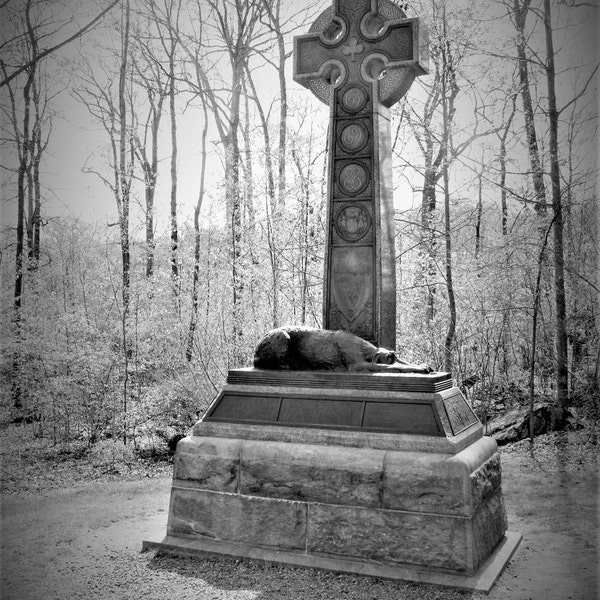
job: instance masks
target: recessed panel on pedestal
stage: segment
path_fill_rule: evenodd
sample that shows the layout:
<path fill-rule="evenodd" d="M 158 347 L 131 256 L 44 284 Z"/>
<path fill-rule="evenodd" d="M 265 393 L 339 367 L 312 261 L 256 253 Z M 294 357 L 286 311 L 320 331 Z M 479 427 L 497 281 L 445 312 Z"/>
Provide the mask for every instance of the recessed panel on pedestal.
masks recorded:
<path fill-rule="evenodd" d="M 405 403 L 401 405 L 381 402 L 369 402 L 366 408 L 363 423 L 363 428 L 367 429 L 386 430 L 427 435 L 442 435 L 443 431 L 437 420 L 431 404 L 423 404 Z"/>

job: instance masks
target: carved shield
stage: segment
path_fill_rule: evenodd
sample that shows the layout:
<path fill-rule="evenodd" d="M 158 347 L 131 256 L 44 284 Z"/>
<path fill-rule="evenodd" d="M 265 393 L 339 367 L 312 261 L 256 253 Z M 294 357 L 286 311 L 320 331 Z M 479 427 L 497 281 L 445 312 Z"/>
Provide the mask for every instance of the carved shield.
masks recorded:
<path fill-rule="evenodd" d="M 341 314 L 347 320 L 347 325 L 342 323 L 336 324 L 343 328 L 352 329 L 352 324 L 362 313 L 370 299 L 372 292 L 372 273 L 373 269 L 372 258 L 372 249 L 367 247 L 351 247 L 347 248 L 332 248 L 331 273 L 331 288 L 334 300 Z"/>

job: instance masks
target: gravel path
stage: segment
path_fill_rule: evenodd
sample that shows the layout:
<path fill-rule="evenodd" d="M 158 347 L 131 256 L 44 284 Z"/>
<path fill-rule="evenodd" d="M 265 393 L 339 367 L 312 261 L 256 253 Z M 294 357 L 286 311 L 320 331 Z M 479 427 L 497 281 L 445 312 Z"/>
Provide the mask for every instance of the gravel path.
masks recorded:
<path fill-rule="evenodd" d="M 80 483 L 65 488 L 2 496 L 2 584 L 0 596 L 3 600 L 131 599 L 258 600 L 292 599 L 297 600 L 450 600 L 462 598 L 486 598 L 480 594 L 406 583 L 227 560 L 170 557 L 140 552 L 142 539 L 160 540 L 165 532 L 171 478 L 161 473 L 140 480 L 140 474 L 112 481 Z M 488 598 L 494 600 L 593 600 L 598 598 L 598 474 L 597 447 L 580 439 L 566 443 L 557 435 L 537 439 L 535 454 L 529 453 L 526 441 L 503 450 L 504 490 L 511 529 L 523 532 L 525 540 Z"/>

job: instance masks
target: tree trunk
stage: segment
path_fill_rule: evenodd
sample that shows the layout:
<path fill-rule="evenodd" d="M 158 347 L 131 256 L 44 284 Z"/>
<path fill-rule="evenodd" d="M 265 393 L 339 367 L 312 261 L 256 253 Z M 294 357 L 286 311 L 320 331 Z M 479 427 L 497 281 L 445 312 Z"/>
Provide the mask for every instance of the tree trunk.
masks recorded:
<path fill-rule="evenodd" d="M 541 281 L 546 249 L 551 226 L 553 226 L 554 218 L 545 233 L 542 243 L 538 258 L 537 265 L 536 285 L 534 291 L 534 301 L 532 319 L 532 331 L 531 348 L 529 370 L 529 432 L 530 440 L 533 444 L 534 436 L 534 428 L 533 419 L 535 395 L 535 372 L 537 345 L 537 325 L 539 312 L 541 289 Z"/>
<path fill-rule="evenodd" d="M 158 149 L 159 127 L 162 114 L 162 102 L 163 98 L 161 96 L 153 119 L 151 135 L 152 153 L 149 176 L 146 187 L 146 277 L 149 278 L 154 274 L 154 254 L 155 250 L 154 229 L 154 201 L 158 169 Z"/>
<path fill-rule="evenodd" d="M 501 227 L 502 235 L 505 236 L 508 234 L 508 211 L 506 187 L 506 178 L 507 174 L 506 167 L 506 143 L 504 135 L 501 139 L 499 156 L 500 162 L 500 182 L 501 208 Z"/>
<path fill-rule="evenodd" d="M 296 144 L 292 143 L 291 153 L 295 164 L 300 182 L 300 225 L 298 235 L 298 243 L 300 255 L 299 260 L 300 265 L 299 269 L 300 289 L 300 325 L 306 324 L 309 288 L 308 269 L 310 243 L 312 238 L 309 226 L 309 217 L 311 213 L 310 190 L 311 186 L 312 162 L 312 131 L 308 146 L 308 155 L 305 168 L 302 164 Z"/>
<path fill-rule="evenodd" d="M 178 253 L 178 234 L 177 211 L 177 154 L 178 150 L 177 141 L 177 127 L 175 97 L 174 47 L 169 57 L 169 103 L 171 134 L 171 149 L 172 147 L 170 168 L 171 180 L 170 205 L 170 224 L 171 246 L 171 269 L 173 280 L 173 288 L 176 296 L 179 296 L 179 276 Z"/>
<path fill-rule="evenodd" d="M 161 95 L 157 103 L 156 107 L 152 107 L 151 142 L 151 161 L 143 160 L 143 166 L 145 174 L 145 213 L 146 269 L 146 277 L 151 278 L 154 273 L 154 258 L 155 250 L 154 227 L 154 202 L 158 171 L 158 152 L 159 128 L 162 115 L 162 109 L 164 96 Z M 144 158 L 146 153 L 144 148 Z"/>
<path fill-rule="evenodd" d="M 34 230 L 33 226 L 34 204 L 33 162 L 34 158 L 34 143 L 32 138 L 28 142 L 29 148 L 28 152 L 29 158 L 26 168 L 26 174 L 27 206 L 25 223 L 27 246 L 27 270 L 30 271 L 34 269 Z M 35 137 L 35 122 L 31 138 Z M 35 83 L 33 87 L 35 88 Z"/>
<path fill-rule="evenodd" d="M 287 81 L 285 71 L 285 65 L 287 57 L 285 47 L 285 40 L 281 20 L 281 0 L 262 0 L 262 8 L 265 12 L 268 19 L 268 25 L 275 37 L 277 49 L 277 67 L 279 87 L 280 102 L 279 123 L 278 174 L 277 183 L 277 204 L 279 209 L 282 209 L 285 202 L 286 184 L 287 129 L 287 114 L 288 110 L 287 99 Z"/>
<path fill-rule="evenodd" d="M 435 283 L 436 278 L 437 236 L 435 228 L 436 194 L 436 186 L 440 176 L 437 166 L 432 168 L 431 163 L 425 169 L 421 208 L 421 240 L 422 270 L 418 277 L 425 275 L 425 324 L 432 325 L 435 315 L 436 288 Z"/>
<path fill-rule="evenodd" d="M 243 362 L 242 342 L 243 336 L 243 308 L 242 303 L 244 286 L 241 270 L 242 244 L 242 211 L 240 193 L 239 171 L 240 167 L 240 154 L 238 136 L 240 117 L 241 83 L 242 74 L 238 70 L 234 70 L 230 116 L 230 130 L 225 150 L 226 156 L 226 202 L 230 212 L 232 288 L 233 314 L 232 324 L 233 344 L 233 360 L 234 366 L 239 367 Z"/>
<path fill-rule="evenodd" d="M 246 78 L 257 108 L 263 134 L 266 178 L 267 176 L 267 192 L 265 202 L 267 238 L 272 279 L 272 328 L 279 327 L 279 254 L 276 235 L 279 210 L 278 203 L 276 196 L 274 170 L 272 158 L 272 148 L 269 130 L 269 125 L 263 107 L 260 102 L 251 72 L 246 67 Z"/>
<path fill-rule="evenodd" d="M 445 202 L 445 261 L 446 283 L 449 306 L 449 320 L 444 347 L 444 367 L 447 372 L 452 372 L 452 346 L 454 341 L 456 326 L 456 304 L 453 284 L 452 267 L 452 252 L 451 233 L 450 210 L 450 196 L 448 187 L 449 181 L 448 181 L 447 166 L 444 170 L 444 184 L 445 190 L 444 194 Z"/>
<path fill-rule="evenodd" d="M 28 76 L 23 89 L 23 125 L 17 180 L 17 217 L 15 263 L 15 276 L 13 298 L 13 319 L 15 348 L 13 354 L 11 381 L 11 396 L 14 409 L 22 409 L 21 369 L 22 359 L 21 347 L 22 333 L 22 321 L 21 314 L 23 287 L 25 220 L 25 210 L 26 178 L 30 154 L 30 128 L 31 88 L 34 83 L 36 62 L 27 71 Z M 31 0 L 28 0 L 26 7 L 26 20 L 29 33 L 33 36 L 33 30 L 30 19 Z"/>
<path fill-rule="evenodd" d="M 253 264 L 256 264 L 257 261 L 253 245 L 255 230 L 254 185 L 254 174 L 252 158 L 254 153 L 251 136 L 251 123 L 249 101 L 249 96 L 246 84 L 244 81 L 244 96 L 245 100 L 244 119 L 244 124 L 242 131 L 244 142 L 244 159 L 243 163 L 244 177 L 244 214 L 246 225 L 245 229 L 249 236 L 249 245 Z"/>
<path fill-rule="evenodd" d="M 529 155 L 535 196 L 534 202 L 537 212 L 545 213 L 546 208 L 546 199 L 541 160 L 535 127 L 533 107 L 531 96 L 526 49 L 525 23 L 531 0 L 514 0 L 513 8 L 517 33 L 517 52 L 519 77 Z"/>
<path fill-rule="evenodd" d="M 28 271 L 36 268 L 35 256 L 36 252 L 35 245 L 35 211 L 36 201 L 35 194 L 36 188 L 34 171 L 36 171 L 36 140 L 41 126 L 39 108 L 39 95 L 36 83 L 37 62 L 34 62 L 29 73 L 27 82 L 28 86 L 26 104 L 27 117 L 28 123 L 27 134 L 24 130 L 23 142 L 27 143 L 28 149 L 24 154 L 27 184 L 27 208 L 26 227 L 28 256 L 27 267 Z M 34 26 L 31 21 L 31 1 L 28 0 L 25 14 L 30 54 L 31 58 L 35 60 L 39 56 L 38 42 Z M 31 106 L 35 109 L 33 127 L 30 128 Z"/>
<path fill-rule="evenodd" d="M 558 404 L 563 407 L 569 406 L 567 334 L 566 327 L 566 300 L 564 267 L 563 222 L 558 145 L 558 112 L 556 104 L 554 54 L 553 42 L 550 0 L 544 0 L 544 22 L 546 38 L 546 46 L 547 58 L 546 67 L 548 94 L 549 142 L 550 164 L 550 177 L 552 189 L 553 224 L 555 297 L 555 305 L 556 385 L 556 396 Z"/>
<path fill-rule="evenodd" d="M 146 257 L 145 274 L 148 279 L 152 277 L 154 273 L 154 253 L 155 249 L 154 236 L 154 198 L 155 184 L 151 173 L 146 173 L 145 202 L 145 231 L 146 253 Z"/>
<path fill-rule="evenodd" d="M 512 109 L 500 138 L 499 160 L 500 164 L 500 179 L 499 183 L 501 199 L 501 225 L 502 235 L 505 236 L 508 234 L 508 216 L 507 193 L 506 187 L 507 169 L 507 151 L 506 144 L 511 125 L 516 111 L 516 102 L 517 92 L 512 97 Z"/>
<path fill-rule="evenodd" d="M 285 72 L 285 63 L 286 59 L 284 39 L 280 27 L 276 31 L 278 48 L 279 64 L 278 72 L 279 78 L 280 102 L 279 138 L 278 177 L 278 212 L 281 211 L 285 202 L 286 186 L 286 169 L 287 137 L 287 82 Z M 279 11 L 280 2 L 278 2 L 278 9 Z"/>
<path fill-rule="evenodd" d="M 40 98 L 39 91 L 36 86 L 34 97 L 34 103 L 36 110 L 36 124 L 35 133 L 33 141 L 33 178 L 34 204 L 32 218 L 32 258 L 33 264 L 37 267 L 39 262 L 40 254 L 41 218 L 41 193 L 40 170 L 41 160 L 47 141 L 42 144 L 42 115 L 40 109 Z"/>
<path fill-rule="evenodd" d="M 186 361 L 191 362 L 193 357 L 194 341 L 197 324 L 199 301 L 200 265 L 200 255 L 201 241 L 199 219 L 205 192 L 206 152 L 206 143 L 208 127 L 208 113 L 205 99 L 203 98 L 204 126 L 202 131 L 201 144 L 201 159 L 200 184 L 198 197 L 194 212 L 194 266 L 192 286 L 192 302 L 189 327 L 188 328 L 186 347 Z"/>
<path fill-rule="evenodd" d="M 446 33 L 446 13 L 444 4 L 443 11 L 443 26 L 444 38 L 442 48 L 442 102 L 443 124 L 443 134 L 441 142 L 442 164 L 442 173 L 444 188 L 444 203 L 445 225 L 444 229 L 445 243 L 445 263 L 446 283 L 449 306 L 449 320 L 444 349 L 444 367 L 447 372 L 452 372 L 452 346 L 454 341 L 456 326 L 456 304 L 453 284 L 451 222 L 450 207 L 449 176 L 449 149 L 451 142 L 451 119 L 449 112 L 447 91 L 447 79 L 454 79 L 453 67 L 447 54 L 448 44 Z"/>
<path fill-rule="evenodd" d="M 474 251 L 475 259 L 478 260 L 481 249 L 481 237 L 483 206 L 483 169 L 478 175 L 478 196 L 476 212 L 475 237 L 475 246 Z M 484 163 L 482 155 L 482 166 Z"/>
<path fill-rule="evenodd" d="M 126 84 L 128 63 L 130 20 L 130 7 L 129 0 L 127 0 L 124 9 L 122 32 L 121 62 L 119 72 L 119 82 L 118 99 L 120 124 L 119 135 L 119 185 L 117 202 L 119 209 L 119 226 L 122 262 L 122 299 L 123 303 L 122 316 L 122 338 L 124 367 L 122 413 L 122 431 L 123 443 L 127 444 L 127 427 L 129 368 L 128 337 L 127 333 L 130 302 L 130 254 L 129 231 L 129 197 L 131 180 L 130 175 L 131 164 L 128 160 L 128 150 L 127 143 L 129 138 L 127 120 Z"/>
<path fill-rule="evenodd" d="M 148 280 L 154 273 L 155 250 L 154 227 L 154 204 L 156 187 L 158 176 L 158 150 L 160 125 L 166 91 L 160 79 L 160 70 L 151 78 L 147 77 L 142 71 L 138 70 L 142 83 L 146 90 L 148 101 L 150 106 L 143 132 L 143 142 L 135 135 L 136 152 L 144 174 L 145 198 L 145 275 Z M 150 134 L 150 157 L 148 157 L 148 130 Z M 147 57 L 148 62 L 155 61 L 154 57 Z"/>

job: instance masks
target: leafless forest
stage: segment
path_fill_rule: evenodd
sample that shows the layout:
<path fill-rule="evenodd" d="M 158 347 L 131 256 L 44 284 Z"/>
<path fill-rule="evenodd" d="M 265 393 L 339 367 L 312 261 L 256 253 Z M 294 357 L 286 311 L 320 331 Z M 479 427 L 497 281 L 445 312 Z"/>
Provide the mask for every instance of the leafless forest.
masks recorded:
<path fill-rule="evenodd" d="M 281 0 L 101 0 L 94 3 L 57 0 L 1 0 L 1 241 L 2 423 L 32 421 L 37 435 L 59 446 L 125 443 L 131 451 L 155 448 L 190 427 L 217 392 L 230 368 L 249 365 L 254 344 L 266 330 L 282 324 L 321 325 L 328 108 L 292 81 L 292 43 L 330 3 Z M 430 70 L 393 109 L 392 133 L 396 212 L 399 352 L 407 358 L 451 371 L 483 418 L 543 398 L 579 408 L 590 419 L 600 418 L 600 310 L 597 130 L 598 53 L 593 44 L 600 8 L 583 0 L 414 1 L 404 8 L 409 16 L 419 16 L 430 30 Z M 63 151 L 56 134 L 70 120 L 73 105 L 84 115 L 95 149 L 77 164 L 107 217 L 89 220 L 58 209 L 56 179 L 68 180 L 73 173 L 56 171 Z"/>

